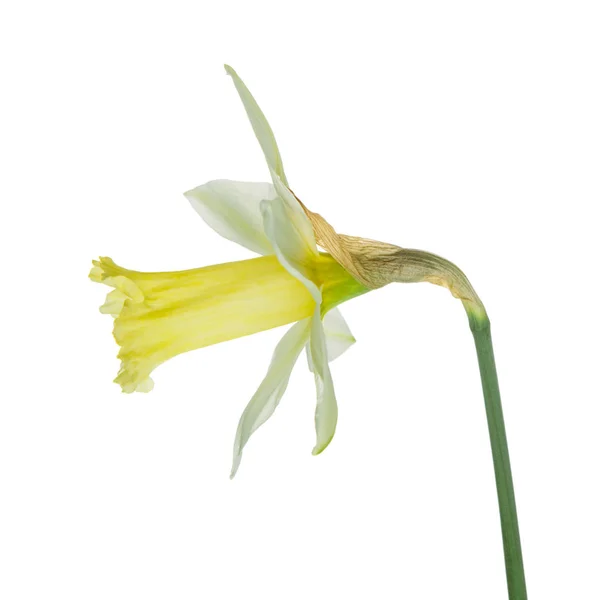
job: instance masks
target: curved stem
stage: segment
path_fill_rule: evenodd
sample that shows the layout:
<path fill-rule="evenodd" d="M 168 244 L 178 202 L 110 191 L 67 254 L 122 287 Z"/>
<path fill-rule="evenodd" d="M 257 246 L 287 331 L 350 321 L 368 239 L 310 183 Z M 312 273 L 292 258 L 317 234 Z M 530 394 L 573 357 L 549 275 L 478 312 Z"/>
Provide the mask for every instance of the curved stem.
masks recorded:
<path fill-rule="evenodd" d="M 526 600 L 527 596 L 515 498 L 506 434 L 488 316 L 481 301 L 464 273 L 450 261 L 428 252 L 386 246 L 384 250 L 380 249 L 376 259 L 370 258 L 371 262 L 378 261 L 382 273 L 392 281 L 405 282 L 425 281 L 448 288 L 453 295 L 461 300 L 467 313 L 477 352 L 486 410 L 495 474 L 503 541 L 509 600 Z"/>
<path fill-rule="evenodd" d="M 419 250 L 407 249 L 347 236 L 339 236 L 345 244 L 345 250 L 353 256 L 353 265 L 377 287 L 392 282 L 428 282 L 445 287 L 457 298 L 461 300 L 467 312 L 476 347 L 484 396 L 495 474 L 503 541 L 509 600 L 526 600 L 527 596 L 514 490 L 505 429 L 488 316 L 481 301 L 464 273 L 453 263 L 432 253 Z"/>
<path fill-rule="evenodd" d="M 514 490 L 505 428 L 491 335 L 489 318 L 481 301 L 465 275 L 455 264 L 441 257 L 424 251 L 398 248 L 389 251 L 386 257 L 386 264 L 395 281 L 408 282 L 425 281 L 447 287 L 455 297 L 460 298 L 468 315 L 470 327 L 475 341 L 483 390 L 495 475 L 503 540 L 508 591 L 510 600 L 527 600 L 527 595 Z"/>
<path fill-rule="evenodd" d="M 504 421 L 489 322 L 488 316 L 474 315 L 465 303 L 477 352 L 486 410 L 495 474 L 503 540 L 509 600 L 527 600 L 527 595 L 514 490 Z"/>
<path fill-rule="evenodd" d="M 471 330 L 475 341 L 483 390 L 496 482 L 503 541 L 508 592 L 510 600 L 526 600 L 527 596 L 515 498 L 506 434 L 491 335 L 489 318 L 481 301 L 464 273 L 453 263 L 441 257 L 424 251 L 399 248 L 388 252 L 386 261 L 395 281 L 408 282 L 425 281 L 446 287 L 453 295 L 461 300 L 467 313 Z"/>

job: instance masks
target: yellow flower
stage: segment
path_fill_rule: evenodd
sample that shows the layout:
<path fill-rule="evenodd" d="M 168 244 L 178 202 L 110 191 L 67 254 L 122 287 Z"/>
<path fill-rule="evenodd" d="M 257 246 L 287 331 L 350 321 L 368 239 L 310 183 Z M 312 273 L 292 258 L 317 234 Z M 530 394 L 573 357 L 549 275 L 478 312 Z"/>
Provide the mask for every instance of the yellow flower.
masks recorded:
<path fill-rule="evenodd" d="M 355 340 L 336 305 L 369 290 L 328 254 L 318 251 L 312 226 L 305 212 L 288 187 L 276 142 L 267 121 L 242 81 L 229 69 L 268 161 L 273 183 L 247 183 L 224 180 L 212 181 L 184 194 L 206 223 L 224 237 L 262 255 L 258 258 L 179 272 L 143 273 L 122 268 L 106 257 L 93 262 L 90 279 L 113 287 L 100 311 L 114 316 L 114 337 L 120 347 L 121 368 L 115 380 L 125 392 L 149 392 L 153 386 L 150 374 L 158 365 L 181 353 L 294 322 L 277 346 L 266 376 L 247 406 L 240 420 L 235 440 L 232 477 L 237 470 L 243 449 L 252 433 L 272 415 L 285 390 L 293 367 L 301 351 L 306 348 L 310 367 L 315 377 L 317 392 L 315 455 L 322 452 L 333 438 L 337 421 L 337 405 L 328 362 L 342 354 Z"/>
<path fill-rule="evenodd" d="M 100 310 L 115 317 L 114 336 L 120 347 L 121 368 L 115 380 L 125 392 L 148 392 L 154 387 L 149 375 L 158 365 L 181 353 L 294 322 L 277 346 L 265 378 L 242 414 L 235 437 L 232 476 L 236 473 L 244 447 L 253 432 L 272 415 L 285 390 L 294 364 L 305 347 L 317 391 L 315 455 L 325 450 L 335 433 L 338 411 L 329 364 L 355 341 L 336 305 L 393 281 L 406 282 L 426 281 L 445 286 L 464 303 L 473 325 L 487 318 L 478 297 L 460 270 L 449 262 L 428 253 L 337 233 L 321 216 L 308 210 L 290 189 L 273 131 L 249 90 L 231 67 L 225 68 L 233 80 L 269 167 L 272 183 L 254 183 L 214 180 L 184 194 L 207 224 L 224 237 L 263 256 L 253 259 L 180 272 L 146 273 L 120 268 L 109 257 L 94 261 L 90 279 L 115 287 Z M 320 253 L 317 244 L 329 252 Z"/>

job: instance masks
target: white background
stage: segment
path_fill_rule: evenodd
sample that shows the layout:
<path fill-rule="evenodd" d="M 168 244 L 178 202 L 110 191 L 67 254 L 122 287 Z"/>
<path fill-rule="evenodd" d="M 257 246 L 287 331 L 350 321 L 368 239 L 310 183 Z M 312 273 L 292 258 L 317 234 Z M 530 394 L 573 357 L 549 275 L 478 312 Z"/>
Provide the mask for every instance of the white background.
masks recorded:
<path fill-rule="evenodd" d="M 178 270 L 250 257 L 249 252 L 216 236 L 195 214 L 181 193 L 210 179 L 267 180 L 267 169 L 223 62 L 233 65 L 254 93 L 276 132 L 289 180 L 298 196 L 341 231 L 440 253 L 466 270 L 491 316 L 513 466 L 530 599 L 600 599 L 598 463 L 600 459 L 598 233 L 600 134 L 600 23 L 596 2 L 196 2 L 4 2 L 0 14 L 1 97 L 2 395 L 0 414 L 0 596 L 4 599 L 201 599 L 253 598 L 506 599 L 502 549 L 490 450 L 474 349 L 462 307 L 444 290 L 427 284 L 391 286 L 350 302 L 343 311 L 359 342 L 332 367 L 340 409 L 337 437 L 323 455 L 313 458 L 315 391 L 302 357 L 276 416 L 251 439 L 236 480 L 228 479 L 234 433 L 240 413 L 261 380 L 283 328 L 179 356 L 155 371 L 156 388 L 150 395 L 122 395 L 112 380 L 118 368 L 110 318 L 97 312 L 107 290 L 86 280 L 91 259 L 103 254 L 137 270 Z"/>

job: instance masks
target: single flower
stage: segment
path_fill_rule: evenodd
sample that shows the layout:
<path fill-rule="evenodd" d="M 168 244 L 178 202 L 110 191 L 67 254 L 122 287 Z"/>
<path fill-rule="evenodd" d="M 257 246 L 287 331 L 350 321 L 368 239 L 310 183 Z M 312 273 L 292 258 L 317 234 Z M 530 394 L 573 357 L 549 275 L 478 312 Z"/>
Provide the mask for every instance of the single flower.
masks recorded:
<path fill-rule="evenodd" d="M 275 349 L 267 374 L 241 416 L 235 439 L 232 478 L 236 473 L 244 447 L 253 432 L 272 415 L 285 391 L 293 367 L 301 351 L 306 348 L 309 365 L 314 374 L 317 391 L 315 455 L 321 453 L 333 438 L 337 421 L 337 404 L 328 362 L 340 356 L 355 340 L 336 305 L 369 290 L 327 253 L 319 252 L 310 219 L 288 188 L 277 146 L 268 123 L 245 86 L 229 68 L 266 156 L 273 183 L 248 183 L 223 180 L 212 181 L 184 194 L 206 223 L 222 236 L 263 256 L 254 259 L 179 272 L 146 273 L 124 269 L 105 256 L 93 262 L 90 279 L 114 287 L 99 310 L 115 317 L 113 333 L 120 349 L 121 368 L 115 380 L 125 393 L 150 391 L 154 385 L 149 375 L 158 365 L 181 353 L 294 322 Z"/>
<path fill-rule="evenodd" d="M 427 281 L 448 287 L 474 313 L 485 319 L 483 307 L 463 273 L 449 262 L 434 255 L 361 238 L 339 235 L 321 216 L 308 210 L 290 189 L 274 134 L 264 115 L 248 89 L 233 69 L 226 65 L 226 72 L 231 76 L 267 162 L 273 183 L 252 183 L 223 180 L 211 181 L 184 194 L 204 221 L 220 235 L 263 256 L 254 259 L 179 272 L 145 273 L 123 269 L 107 257 L 93 262 L 90 279 L 115 287 L 100 310 L 115 317 L 113 334 L 120 347 L 121 368 L 115 380 L 125 392 L 148 392 L 154 387 L 150 375 L 157 366 L 180 353 L 295 322 L 276 347 L 267 374 L 243 413 L 235 437 L 232 478 L 238 469 L 244 447 L 253 432 L 272 415 L 286 389 L 293 366 L 304 347 L 316 382 L 317 402 L 315 415 L 316 441 L 312 454 L 320 454 L 335 436 L 338 410 L 329 364 L 356 341 L 336 305 L 391 282 Z M 328 252 L 319 252 L 317 244 Z"/>
<path fill-rule="evenodd" d="M 315 455 L 325 450 L 335 432 L 338 410 L 329 364 L 356 341 L 336 306 L 350 299 L 393 282 L 428 282 L 445 287 L 464 304 L 477 351 L 493 456 L 502 529 L 509 596 L 511 600 L 527 599 L 514 492 L 489 323 L 485 308 L 463 272 L 451 262 L 433 254 L 357 237 L 338 234 L 324 218 L 308 209 L 290 189 L 272 129 L 244 83 L 228 65 L 225 70 L 231 76 L 266 159 L 273 183 L 246 183 L 222 180 L 209 182 L 184 194 L 207 224 L 224 237 L 263 256 L 254 259 L 179 272 L 146 273 L 122 269 L 107 257 L 93 262 L 90 279 L 113 287 L 100 311 L 114 316 L 114 336 L 120 347 L 121 368 L 115 381 L 127 392 L 152 390 L 151 373 L 156 367 L 177 354 L 294 322 L 276 347 L 267 374 L 241 416 L 235 439 L 231 477 L 237 473 L 244 447 L 253 432 L 271 416 L 284 393 L 295 362 L 305 347 L 317 390 Z"/>

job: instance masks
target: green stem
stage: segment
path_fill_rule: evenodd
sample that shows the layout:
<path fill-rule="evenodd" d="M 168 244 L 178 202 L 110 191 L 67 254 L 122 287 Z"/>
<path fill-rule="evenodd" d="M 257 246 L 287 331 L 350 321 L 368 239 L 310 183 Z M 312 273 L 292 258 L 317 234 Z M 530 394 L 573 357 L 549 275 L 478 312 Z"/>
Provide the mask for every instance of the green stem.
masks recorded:
<path fill-rule="evenodd" d="M 486 410 L 494 467 L 502 531 L 509 600 L 527 600 L 527 595 L 514 490 L 504 421 L 492 342 L 489 319 L 485 313 L 473 314 L 466 302 L 470 325 L 474 338 L 477 352 Z"/>
<path fill-rule="evenodd" d="M 432 253 L 419 250 L 402 248 L 388 244 L 344 236 L 333 237 L 335 232 L 323 230 L 325 237 L 322 245 L 336 251 L 343 266 L 348 267 L 367 287 L 376 288 L 394 282 L 404 283 L 427 282 L 445 287 L 457 298 L 461 300 L 467 312 L 476 347 L 484 396 L 495 474 L 503 540 L 509 600 L 526 600 L 527 596 L 513 484 L 504 421 L 493 350 L 489 319 L 481 301 L 464 273 L 453 263 Z M 327 243 L 335 238 L 335 244 Z"/>

